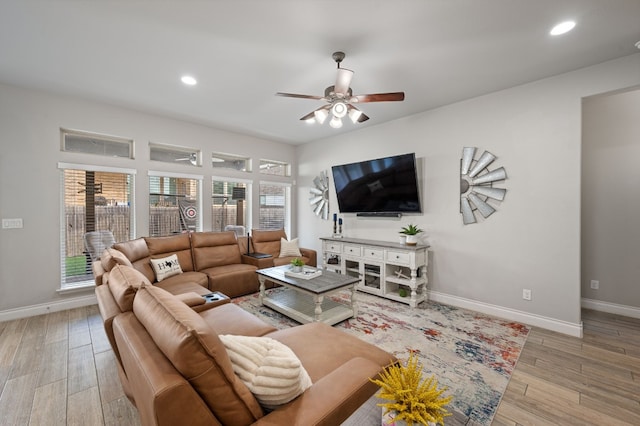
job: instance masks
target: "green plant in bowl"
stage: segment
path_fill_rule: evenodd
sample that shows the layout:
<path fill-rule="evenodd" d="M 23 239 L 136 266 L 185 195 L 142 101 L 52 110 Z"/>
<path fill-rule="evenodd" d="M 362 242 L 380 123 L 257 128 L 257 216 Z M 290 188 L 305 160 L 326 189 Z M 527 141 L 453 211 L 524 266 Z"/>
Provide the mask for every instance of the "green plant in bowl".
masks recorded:
<path fill-rule="evenodd" d="M 291 270 L 294 272 L 302 272 L 303 268 L 305 264 L 303 260 L 299 258 L 295 257 L 297 258 L 292 259 L 290 263 L 291 265 Z"/>
<path fill-rule="evenodd" d="M 423 230 L 418 227 L 418 226 L 413 224 L 409 224 L 408 226 L 402 227 L 400 232 L 401 234 L 410 235 L 417 235 L 420 233 L 424 232 Z"/>

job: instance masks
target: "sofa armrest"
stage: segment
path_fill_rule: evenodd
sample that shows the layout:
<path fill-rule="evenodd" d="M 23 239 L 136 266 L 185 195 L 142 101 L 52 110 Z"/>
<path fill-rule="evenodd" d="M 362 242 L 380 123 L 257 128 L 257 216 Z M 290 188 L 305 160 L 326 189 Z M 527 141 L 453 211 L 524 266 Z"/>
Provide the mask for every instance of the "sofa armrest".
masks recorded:
<path fill-rule="evenodd" d="M 200 295 L 194 292 L 189 292 L 185 293 L 177 294 L 176 297 L 188 306 L 192 307 L 205 304 L 206 302 L 204 298 Z"/>
<path fill-rule="evenodd" d="M 299 248 L 300 251 L 303 256 L 308 258 L 309 260 L 307 264 L 310 266 L 317 267 L 317 253 L 315 250 L 303 248 Z"/>
<path fill-rule="evenodd" d="M 367 379 L 376 377 L 382 369 L 378 364 L 364 358 L 354 358 L 319 380 L 310 387 L 300 396 L 291 402 L 271 412 L 254 423 L 261 426 L 274 425 L 338 425 L 344 421 L 377 391 L 378 387 Z"/>
<path fill-rule="evenodd" d="M 249 256 L 245 254 L 242 254 L 241 259 L 242 263 L 251 265 L 255 266 L 259 269 L 269 268 L 274 266 L 273 257 L 263 258 L 256 258 Z"/>
<path fill-rule="evenodd" d="M 103 281 L 103 277 L 106 271 L 105 271 L 100 260 L 97 260 L 92 262 L 91 266 L 94 277 L 95 285 L 98 286 L 104 284 L 106 283 L 104 282 Z"/>

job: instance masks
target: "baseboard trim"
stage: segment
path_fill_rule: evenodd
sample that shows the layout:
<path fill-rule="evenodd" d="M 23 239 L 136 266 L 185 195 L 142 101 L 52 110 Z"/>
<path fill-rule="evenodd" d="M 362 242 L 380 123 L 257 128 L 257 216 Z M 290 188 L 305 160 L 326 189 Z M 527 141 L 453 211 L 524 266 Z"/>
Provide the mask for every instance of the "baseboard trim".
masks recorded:
<path fill-rule="evenodd" d="M 538 327 L 581 338 L 583 333 L 583 327 L 582 322 L 578 323 L 572 323 L 508 308 L 477 301 L 434 291 L 428 291 L 430 300 L 441 303 L 452 305 L 458 307 L 472 310 L 486 314 Z"/>
<path fill-rule="evenodd" d="M 58 301 L 32 305 L 24 307 L 0 311 L 0 322 L 24 318 L 34 316 L 86 306 L 97 304 L 97 300 L 95 294 L 91 295 L 83 296 Z"/>
<path fill-rule="evenodd" d="M 581 306 L 584 308 L 609 313 L 640 319 L 640 308 L 636 307 L 608 302 L 601 301 L 592 299 L 582 298 L 581 301 Z"/>

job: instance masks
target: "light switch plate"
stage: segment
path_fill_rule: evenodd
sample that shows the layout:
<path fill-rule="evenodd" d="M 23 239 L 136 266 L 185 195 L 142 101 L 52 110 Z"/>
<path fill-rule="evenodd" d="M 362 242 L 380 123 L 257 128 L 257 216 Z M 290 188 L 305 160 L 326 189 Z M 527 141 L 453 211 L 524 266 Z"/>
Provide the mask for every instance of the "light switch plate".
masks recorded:
<path fill-rule="evenodd" d="M 3 218 L 2 221 L 2 229 L 19 229 L 23 228 L 23 222 L 22 218 Z"/>

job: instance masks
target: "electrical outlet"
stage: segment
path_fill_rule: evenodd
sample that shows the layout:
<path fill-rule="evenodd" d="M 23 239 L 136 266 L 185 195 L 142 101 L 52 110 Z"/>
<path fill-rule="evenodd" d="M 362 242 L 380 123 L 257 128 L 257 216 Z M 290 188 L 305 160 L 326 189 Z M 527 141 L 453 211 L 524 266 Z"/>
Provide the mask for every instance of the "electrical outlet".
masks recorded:
<path fill-rule="evenodd" d="M 529 301 L 532 299 L 532 294 L 530 289 L 523 289 L 522 298 Z"/>
<path fill-rule="evenodd" d="M 22 218 L 3 218 L 2 221 L 2 229 L 19 229 L 23 228 L 23 222 Z"/>
<path fill-rule="evenodd" d="M 599 290 L 599 281 L 597 280 L 591 280 L 590 285 L 591 289 Z"/>

